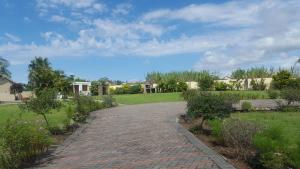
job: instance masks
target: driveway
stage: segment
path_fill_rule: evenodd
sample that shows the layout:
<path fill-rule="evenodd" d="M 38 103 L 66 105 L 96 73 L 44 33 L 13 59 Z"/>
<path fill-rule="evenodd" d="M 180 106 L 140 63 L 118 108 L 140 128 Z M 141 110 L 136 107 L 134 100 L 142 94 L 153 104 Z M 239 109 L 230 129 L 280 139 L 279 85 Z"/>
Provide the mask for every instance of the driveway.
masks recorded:
<path fill-rule="evenodd" d="M 93 120 L 87 125 L 72 136 L 60 147 L 53 153 L 52 157 L 45 161 L 36 168 L 67 169 L 125 169 L 129 168 L 140 169 L 176 168 L 203 169 L 234 168 L 228 164 L 219 156 L 200 142 L 197 142 L 193 136 L 176 123 L 176 116 L 185 112 L 185 103 L 181 102 L 175 103 L 163 103 L 123 106 L 97 111 L 92 113 Z"/>

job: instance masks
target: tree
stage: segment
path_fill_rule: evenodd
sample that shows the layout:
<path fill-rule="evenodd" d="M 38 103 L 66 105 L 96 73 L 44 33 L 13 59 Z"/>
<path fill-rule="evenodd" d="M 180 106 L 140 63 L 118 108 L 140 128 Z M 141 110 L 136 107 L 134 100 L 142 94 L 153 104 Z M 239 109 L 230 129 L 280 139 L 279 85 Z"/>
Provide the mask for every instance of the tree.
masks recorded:
<path fill-rule="evenodd" d="M 205 91 L 213 90 L 212 89 L 214 84 L 214 80 L 212 76 L 210 75 L 206 75 L 201 78 L 200 79 L 198 83 L 198 85 L 200 88 L 200 90 Z"/>
<path fill-rule="evenodd" d="M 0 77 L 4 77 L 9 78 L 11 77 L 11 73 L 8 69 L 9 65 L 9 62 L 7 60 L 0 56 Z"/>
<path fill-rule="evenodd" d="M 292 73 L 286 70 L 282 70 L 277 73 L 277 74 L 273 76 L 273 79 L 272 84 L 275 89 L 279 89 L 280 90 L 288 87 L 291 82 L 293 78 Z"/>
<path fill-rule="evenodd" d="M 176 91 L 177 83 L 175 79 L 171 79 L 167 81 L 166 84 L 166 91 L 169 92 L 175 92 Z"/>
<path fill-rule="evenodd" d="M 13 83 L 10 88 L 11 94 L 12 92 L 15 96 L 16 99 L 18 96 L 18 99 L 22 98 L 20 97 L 20 93 L 24 92 L 23 91 L 23 84 L 19 83 Z"/>
<path fill-rule="evenodd" d="M 99 90 L 98 90 L 100 82 L 98 81 L 92 81 L 91 84 L 91 89 L 90 87 L 91 93 L 91 94 L 95 96 L 99 94 Z"/>
<path fill-rule="evenodd" d="M 32 60 L 28 67 L 29 71 L 29 75 L 28 77 L 29 81 L 28 83 L 32 90 L 35 90 L 37 93 L 42 90 L 46 88 L 53 88 L 54 86 L 54 82 L 55 76 L 53 71 L 47 58 L 37 57 L 33 60 Z"/>
<path fill-rule="evenodd" d="M 188 89 L 188 85 L 184 82 L 178 82 L 176 91 L 180 92 L 184 92 L 185 91 Z"/>
<path fill-rule="evenodd" d="M 229 87 L 228 84 L 227 84 L 223 82 L 216 82 L 215 85 L 215 90 L 218 91 L 224 91 L 228 90 Z"/>
<path fill-rule="evenodd" d="M 219 95 L 213 94 L 209 92 L 200 92 L 196 94 L 195 94 L 190 97 L 188 97 L 187 104 L 187 115 L 193 118 L 202 118 L 202 120 L 200 124 L 200 129 L 203 129 L 203 125 L 205 121 L 214 119 L 219 118 L 223 118 L 228 117 L 233 110 L 232 107 L 232 102 L 227 99 L 228 96 L 223 95 Z"/>
<path fill-rule="evenodd" d="M 29 81 L 28 83 L 31 89 L 34 90 L 37 95 L 39 95 L 41 90 L 48 89 L 55 89 L 63 95 L 63 98 L 66 98 L 69 93 L 70 93 L 72 89 L 71 86 L 73 78 L 72 76 L 68 77 L 69 76 L 65 75 L 63 71 L 55 70 L 51 67 L 49 62 L 47 58 L 37 57 L 33 60 L 32 60 L 28 67 L 29 69 L 29 75 L 28 77 Z"/>
<path fill-rule="evenodd" d="M 42 89 L 44 90 L 40 91 L 40 94 L 35 97 L 37 98 L 32 97 L 31 99 L 26 102 L 25 101 L 25 106 L 22 108 L 28 111 L 31 111 L 37 114 L 42 115 L 48 127 L 49 127 L 49 122 L 46 115 L 52 112 L 50 111 L 57 108 L 58 108 L 61 106 L 60 102 L 56 99 L 57 95 L 57 91 L 54 89 Z"/>

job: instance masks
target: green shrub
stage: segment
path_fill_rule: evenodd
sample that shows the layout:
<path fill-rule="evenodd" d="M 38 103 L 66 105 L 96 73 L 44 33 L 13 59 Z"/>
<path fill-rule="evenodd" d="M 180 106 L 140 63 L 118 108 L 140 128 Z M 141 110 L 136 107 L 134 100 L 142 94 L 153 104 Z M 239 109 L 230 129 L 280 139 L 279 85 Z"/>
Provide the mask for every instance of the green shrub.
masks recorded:
<path fill-rule="evenodd" d="M 75 122 L 85 122 L 90 112 L 100 109 L 103 107 L 102 104 L 94 100 L 92 97 L 88 96 L 77 96 L 73 99 L 75 99 L 75 103 L 76 105 L 73 113 L 72 118 Z"/>
<path fill-rule="evenodd" d="M 27 111 L 31 111 L 37 114 L 42 115 L 48 127 L 49 125 L 50 127 L 46 114 L 52 113 L 51 112 L 51 110 L 55 109 L 60 108 L 61 104 L 57 99 L 57 91 L 54 89 L 44 89 L 40 91 L 36 98 L 33 97 L 29 99 L 31 100 L 26 101 L 24 106 L 22 108 Z"/>
<path fill-rule="evenodd" d="M 227 84 L 223 82 L 215 82 L 214 87 L 215 85 L 215 90 L 218 91 L 225 91 L 229 89 L 229 88 L 228 84 Z"/>
<path fill-rule="evenodd" d="M 103 96 L 102 99 L 104 107 L 106 107 L 107 108 L 116 106 L 116 102 L 115 98 L 114 98 L 110 95 L 105 95 L 107 96 Z"/>
<path fill-rule="evenodd" d="M 179 92 L 183 92 L 188 90 L 188 85 L 184 82 L 178 82 L 177 84 L 176 91 Z"/>
<path fill-rule="evenodd" d="M 241 107 L 242 111 L 248 111 L 252 110 L 252 103 L 247 101 L 243 101 Z"/>
<path fill-rule="evenodd" d="M 275 99 L 279 98 L 280 94 L 281 93 L 277 90 L 268 90 L 268 95 L 270 99 Z"/>
<path fill-rule="evenodd" d="M 269 169 L 282 169 L 287 167 L 288 160 L 287 153 L 287 149 L 288 141 L 283 135 L 283 131 L 281 127 L 279 126 L 274 126 L 264 130 L 262 133 L 260 133 L 255 137 L 253 142 L 257 151 L 257 154 L 259 162 L 261 163 L 264 168 Z"/>
<path fill-rule="evenodd" d="M 190 90 L 183 91 L 181 94 L 181 95 L 184 99 L 186 101 L 197 95 L 199 92 L 198 90 L 194 89 L 188 89 Z"/>
<path fill-rule="evenodd" d="M 208 123 L 212 132 L 212 134 L 215 138 L 217 142 L 217 143 L 221 144 L 225 143 L 224 142 L 222 134 L 222 125 L 223 121 L 219 119 L 214 119 L 216 120 L 212 120 L 208 121 Z"/>
<path fill-rule="evenodd" d="M 8 121 L 5 126 L 0 132 L 1 137 L 0 140 L 0 168 L 13 169 L 20 168 L 28 162 L 34 161 L 38 155 L 47 151 L 52 141 L 49 135 L 48 131 L 41 126 L 28 121 L 21 120 L 17 120 L 12 122 Z"/>
<path fill-rule="evenodd" d="M 228 117 L 233 110 L 232 106 L 232 102 L 226 100 L 226 97 L 216 95 L 209 92 L 200 92 L 191 97 L 187 100 L 187 116 L 194 118 L 202 118 L 202 122 L 201 122 L 200 126 L 202 129 L 203 123 L 207 120 L 212 120 L 218 118 L 223 118 Z"/>
<path fill-rule="evenodd" d="M 234 148 L 235 152 L 234 153 L 237 158 L 245 160 L 250 160 L 248 159 L 252 157 L 252 143 L 255 136 L 257 134 L 261 132 L 262 128 L 259 124 L 252 122 L 248 121 L 244 121 L 237 119 L 229 119 L 224 121 L 221 128 L 221 132 L 225 145 L 229 146 Z"/>
<path fill-rule="evenodd" d="M 281 98 L 286 100 L 288 102 L 288 106 L 294 102 L 299 101 L 300 101 L 300 89 L 291 88 L 287 88 L 282 90 L 281 91 Z"/>

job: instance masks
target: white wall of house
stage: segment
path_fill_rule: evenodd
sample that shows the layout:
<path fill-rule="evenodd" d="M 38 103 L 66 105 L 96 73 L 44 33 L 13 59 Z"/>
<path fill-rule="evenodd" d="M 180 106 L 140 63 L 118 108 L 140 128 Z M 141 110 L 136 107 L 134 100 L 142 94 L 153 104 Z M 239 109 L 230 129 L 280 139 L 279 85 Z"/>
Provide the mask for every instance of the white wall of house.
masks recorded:
<path fill-rule="evenodd" d="M 72 87 L 73 85 L 73 93 L 76 93 L 74 94 L 79 93 L 77 94 L 88 96 L 86 95 L 91 95 L 91 91 L 90 90 L 91 86 L 91 82 L 73 82 Z"/>
<path fill-rule="evenodd" d="M 15 95 L 10 93 L 10 88 L 12 84 L 12 81 L 9 80 L 5 78 L 0 78 L 0 101 L 6 102 L 15 101 Z"/>

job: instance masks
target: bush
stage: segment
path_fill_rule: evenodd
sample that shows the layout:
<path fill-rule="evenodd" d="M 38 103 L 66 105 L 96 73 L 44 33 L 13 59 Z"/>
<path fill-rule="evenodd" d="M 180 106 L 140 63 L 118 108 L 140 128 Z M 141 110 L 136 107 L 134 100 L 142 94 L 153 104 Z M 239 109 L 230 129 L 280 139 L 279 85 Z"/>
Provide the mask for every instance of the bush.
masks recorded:
<path fill-rule="evenodd" d="M 253 142 L 257 151 L 257 154 L 259 162 L 261 163 L 264 168 L 269 169 L 280 169 L 287 168 L 287 148 L 288 142 L 283 135 L 283 132 L 280 126 L 274 126 L 264 130 L 263 132 L 259 134 L 255 137 Z"/>
<path fill-rule="evenodd" d="M 102 99 L 104 107 L 106 107 L 107 108 L 116 106 L 116 102 L 115 98 L 114 98 L 110 95 L 106 95 L 108 96 L 103 96 Z"/>
<path fill-rule="evenodd" d="M 183 91 L 181 95 L 184 99 L 186 101 L 197 95 L 199 92 L 198 90 L 194 89 L 188 89 L 190 90 Z"/>
<path fill-rule="evenodd" d="M 182 92 L 187 91 L 188 87 L 188 85 L 184 82 L 178 82 L 176 89 L 177 92 Z"/>
<path fill-rule="evenodd" d="M 245 101 L 243 101 L 241 107 L 242 111 L 248 111 L 252 110 L 252 106 L 251 102 Z"/>
<path fill-rule="evenodd" d="M 54 89 L 44 89 L 40 91 L 36 98 L 33 97 L 29 99 L 31 100 L 26 101 L 24 106 L 23 107 L 24 110 L 29 111 L 33 111 L 34 113 L 42 115 L 48 127 L 49 127 L 50 124 L 49 123 L 46 114 L 52 113 L 51 112 L 51 110 L 55 109 L 60 108 L 61 105 L 59 101 L 56 99 L 57 95 L 57 91 Z"/>
<path fill-rule="evenodd" d="M 279 98 L 280 94 L 280 92 L 276 90 L 268 90 L 268 95 L 270 99 L 275 99 Z"/>
<path fill-rule="evenodd" d="M 235 148 L 235 153 L 236 157 L 240 159 L 247 160 L 254 155 L 251 153 L 253 152 L 252 145 L 253 140 L 256 134 L 260 132 L 262 129 L 262 127 L 256 123 L 248 121 L 244 121 L 237 119 L 224 120 L 221 130 L 222 135 L 225 145 Z"/>
<path fill-rule="evenodd" d="M 215 82 L 214 86 L 215 84 L 215 90 L 218 91 L 225 91 L 229 89 L 229 88 L 228 84 L 227 84 L 223 82 Z"/>
<path fill-rule="evenodd" d="M 294 102 L 299 101 L 300 101 L 300 89 L 288 88 L 281 90 L 281 98 L 286 100 L 288 102 L 288 106 Z"/>
<path fill-rule="evenodd" d="M 22 120 L 17 120 L 12 122 L 8 121 L 5 126 L 0 132 L 1 137 L 0 146 L 0 168 L 13 169 L 21 168 L 28 162 L 33 162 L 39 154 L 46 152 L 51 143 L 51 139 L 47 130 L 40 126 L 31 122 Z"/>
<path fill-rule="evenodd" d="M 233 110 L 232 106 L 232 102 L 231 102 L 225 99 L 227 98 L 223 96 L 218 96 L 214 94 L 207 92 L 199 92 L 187 100 L 187 114 L 189 117 L 196 118 L 202 118 L 202 121 L 200 125 L 201 129 L 203 127 L 203 123 L 207 120 L 212 120 L 218 118 L 223 118 L 228 117 Z"/>
<path fill-rule="evenodd" d="M 72 118 L 75 122 L 85 122 L 90 112 L 100 109 L 103 107 L 102 104 L 96 101 L 91 97 L 87 96 L 76 96 L 75 98 L 75 102 L 76 104 Z"/>

